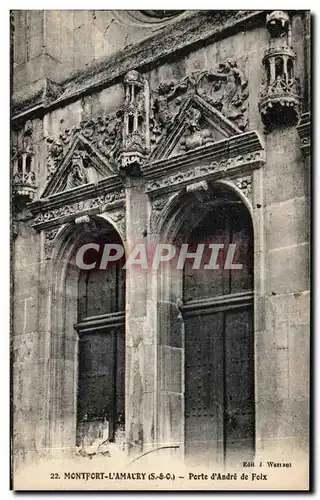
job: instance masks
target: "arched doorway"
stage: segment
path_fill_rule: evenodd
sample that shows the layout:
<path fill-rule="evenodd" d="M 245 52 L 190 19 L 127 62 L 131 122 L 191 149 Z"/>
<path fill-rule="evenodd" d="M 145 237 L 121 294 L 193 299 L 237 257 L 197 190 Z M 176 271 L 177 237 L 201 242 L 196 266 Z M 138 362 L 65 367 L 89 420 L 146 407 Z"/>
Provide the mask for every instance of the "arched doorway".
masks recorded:
<path fill-rule="evenodd" d="M 99 452 L 94 446 L 116 441 L 124 437 L 125 401 L 125 378 L 125 271 L 122 269 L 124 262 L 120 260 L 109 262 L 105 270 L 100 268 L 105 245 L 112 244 L 123 245 L 115 230 L 101 234 L 95 238 L 92 243 L 99 246 L 99 250 L 88 250 L 84 256 L 87 265 L 96 264 L 93 269 L 80 271 L 78 286 L 78 321 L 75 326 L 79 337 L 78 360 L 77 426 L 77 445 L 87 452 L 89 446 L 92 452 Z"/>
<path fill-rule="evenodd" d="M 166 335 L 165 343 L 177 352 L 181 350 L 181 368 L 184 382 L 181 388 L 182 403 L 181 411 L 184 423 L 184 451 L 187 462 L 205 465 L 239 464 L 254 458 L 255 438 L 254 337 L 253 321 L 254 285 L 253 260 L 253 230 L 251 216 L 248 209 L 236 192 L 225 186 L 215 184 L 207 189 L 182 194 L 175 202 L 175 213 L 170 218 L 169 228 L 165 237 L 175 243 L 179 250 L 182 244 L 189 244 L 188 252 L 196 252 L 199 244 L 205 244 L 200 267 L 193 270 L 194 258 L 186 259 L 182 270 L 172 269 L 162 274 L 161 300 L 179 304 L 180 315 L 173 311 L 168 319 L 160 316 L 160 337 Z M 220 245 L 214 268 L 208 269 L 213 250 L 208 245 Z M 173 332 L 181 332 L 181 342 L 172 342 Z M 233 264 L 243 265 L 240 270 Z"/>
<path fill-rule="evenodd" d="M 57 262 L 54 294 L 52 298 L 53 310 L 53 327 L 57 333 L 52 337 L 51 346 L 52 355 L 60 360 L 53 367 L 51 379 L 58 396 L 51 406 L 51 447 L 71 448 L 86 456 L 102 453 L 109 453 L 109 442 L 115 442 L 124 447 L 125 396 L 125 272 L 122 268 L 125 261 L 119 260 L 100 266 L 105 246 L 109 244 L 123 245 L 121 238 L 112 225 L 97 217 L 88 222 L 67 228 L 66 234 L 61 235 L 60 251 L 53 257 Z M 86 247 L 79 258 L 81 250 Z"/>
<path fill-rule="evenodd" d="M 218 269 L 192 269 L 193 261 L 187 259 L 183 272 L 183 317 L 185 325 L 185 444 L 186 455 L 208 455 L 208 460 L 220 463 L 224 460 L 229 463 L 234 460 L 238 462 L 241 455 L 245 461 L 251 458 L 254 445 L 254 352 L 252 307 L 253 303 L 252 292 L 253 281 L 252 264 L 252 230 L 250 216 L 244 205 L 235 201 L 225 201 L 212 206 L 205 217 L 191 233 L 190 244 L 195 247 L 199 243 L 210 243 L 223 245 L 216 260 Z M 242 269 L 225 269 L 229 244 L 235 244 L 234 260 L 242 265 Z"/>

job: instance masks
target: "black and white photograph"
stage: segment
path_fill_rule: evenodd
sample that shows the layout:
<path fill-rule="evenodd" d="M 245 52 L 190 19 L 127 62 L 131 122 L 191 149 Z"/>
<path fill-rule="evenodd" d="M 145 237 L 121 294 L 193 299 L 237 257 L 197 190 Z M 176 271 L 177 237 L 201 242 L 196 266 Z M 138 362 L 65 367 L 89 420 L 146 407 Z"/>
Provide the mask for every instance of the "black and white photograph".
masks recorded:
<path fill-rule="evenodd" d="M 11 386 L 11 488 L 16 491 L 175 491 L 310 490 L 310 314 L 311 163 L 312 15 L 310 10 L 98 10 L 88 9 L 20 9 L 7 12 L 10 35 L 11 102 L 10 106 Z"/>

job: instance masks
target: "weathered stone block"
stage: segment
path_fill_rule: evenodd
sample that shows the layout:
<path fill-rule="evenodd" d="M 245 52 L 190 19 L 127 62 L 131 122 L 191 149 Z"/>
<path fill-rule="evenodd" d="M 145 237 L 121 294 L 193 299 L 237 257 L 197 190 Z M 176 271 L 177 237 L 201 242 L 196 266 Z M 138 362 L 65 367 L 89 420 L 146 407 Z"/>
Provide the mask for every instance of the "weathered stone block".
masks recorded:
<path fill-rule="evenodd" d="M 309 289 L 309 244 L 302 244 L 275 250 L 268 253 L 267 262 L 267 292 L 277 294 L 295 292 L 300 292 Z"/>
<path fill-rule="evenodd" d="M 308 213 L 309 209 L 308 199 L 304 198 L 297 198 L 270 205 L 266 207 L 266 245 L 269 250 L 281 248 L 309 241 L 309 231 L 310 233 Z"/>
<path fill-rule="evenodd" d="M 165 391 L 178 393 L 182 393 L 184 389 L 183 390 L 182 372 L 183 368 L 182 363 L 182 350 L 180 349 L 167 346 L 160 346 L 160 390 Z"/>

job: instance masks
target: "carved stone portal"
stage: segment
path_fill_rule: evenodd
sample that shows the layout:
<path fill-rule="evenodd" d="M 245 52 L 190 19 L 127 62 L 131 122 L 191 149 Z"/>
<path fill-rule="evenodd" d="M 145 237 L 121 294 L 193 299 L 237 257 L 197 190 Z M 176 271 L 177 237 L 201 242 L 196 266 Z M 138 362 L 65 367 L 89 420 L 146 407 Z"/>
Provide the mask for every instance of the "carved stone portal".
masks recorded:
<path fill-rule="evenodd" d="M 285 12 L 279 11 L 275 11 L 267 15 L 266 26 L 270 34 L 270 40 L 263 59 L 266 74 L 260 94 L 259 109 L 263 121 L 267 130 L 283 125 L 289 125 L 296 124 L 300 110 L 300 93 L 298 80 L 295 76 L 295 53 L 292 47 L 291 26 L 289 16 Z"/>

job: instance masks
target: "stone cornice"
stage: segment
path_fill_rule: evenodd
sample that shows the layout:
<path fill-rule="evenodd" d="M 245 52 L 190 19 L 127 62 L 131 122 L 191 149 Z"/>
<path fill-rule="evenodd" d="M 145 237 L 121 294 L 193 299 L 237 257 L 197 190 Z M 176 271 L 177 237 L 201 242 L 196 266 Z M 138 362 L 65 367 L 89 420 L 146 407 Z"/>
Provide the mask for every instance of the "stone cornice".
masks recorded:
<path fill-rule="evenodd" d="M 242 11 L 200 11 L 167 26 L 155 35 L 148 37 L 124 50 L 97 62 L 84 70 L 76 72 L 67 79 L 52 92 L 48 92 L 47 80 L 43 82 L 43 89 L 36 85 L 34 91 L 35 95 L 33 100 L 32 92 L 28 94 L 25 101 L 20 90 L 12 98 L 13 121 L 20 119 L 24 121 L 32 116 L 44 114 L 52 109 L 63 106 L 67 103 L 78 99 L 83 96 L 110 86 L 120 81 L 126 72 L 133 68 L 142 71 L 147 71 L 153 64 L 154 68 L 182 52 L 186 53 L 197 48 L 204 40 L 211 41 L 223 38 L 240 30 L 246 30 L 255 25 L 264 23 L 265 12 L 252 10 Z M 60 94 L 58 98 L 56 92 Z"/>
<path fill-rule="evenodd" d="M 263 145 L 258 133 L 254 131 L 246 132 L 217 142 L 213 144 L 200 147 L 186 153 L 163 160 L 159 160 L 146 165 L 141 168 L 143 174 L 147 181 L 147 192 L 153 195 L 161 194 L 164 191 L 173 191 L 178 188 L 185 187 L 188 183 L 206 179 L 221 178 L 228 176 L 240 170 L 244 172 L 260 167 L 265 162 L 265 153 Z"/>

